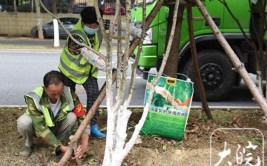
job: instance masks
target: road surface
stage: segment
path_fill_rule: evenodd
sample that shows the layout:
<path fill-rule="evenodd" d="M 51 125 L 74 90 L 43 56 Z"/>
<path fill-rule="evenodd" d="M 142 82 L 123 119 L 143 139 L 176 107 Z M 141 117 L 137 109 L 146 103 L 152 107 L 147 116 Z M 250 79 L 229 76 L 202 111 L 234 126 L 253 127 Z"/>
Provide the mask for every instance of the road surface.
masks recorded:
<path fill-rule="evenodd" d="M 23 96 L 34 88 L 42 84 L 42 81 L 44 74 L 51 70 L 57 70 L 60 54 L 60 49 L 56 50 L 34 50 L 16 49 L 18 50 L 10 49 L 0 49 L 0 56 L 1 60 L 0 63 L 0 73 L 1 77 L 0 88 L 0 105 L 11 106 L 24 106 L 25 104 Z M 212 108 L 254 108 L 254 107 L 258 108 L 257 104 L 253 101 L 250 93 L 244 85 L 240 88 L 234 89 L 229 97 L 223 101 L 217 102 L 209 102 L 209 106 Z M 136 82 L 135 89 L 132 100 L 131 106 L 143 106 L 143 102 L 146 80 L 143 80 L 140 76 L 136 76 Z M 86 103 L 86 95 L 84 90 L 82 86 L 77 86 L 77 93 L 84 104 Z M 105 73 L 101 72 L 99 74 L 99 89 L 105 81 Z M 193 101 L 192 107 L 201 107 L 200 102 Z M 128 72 L 128 82 L 129 80 L 130 72 Z M 102 106 L 105 106 L 105 100 L 102 104 Z M 132 64 L 132 61 L 128 62 Z"/>

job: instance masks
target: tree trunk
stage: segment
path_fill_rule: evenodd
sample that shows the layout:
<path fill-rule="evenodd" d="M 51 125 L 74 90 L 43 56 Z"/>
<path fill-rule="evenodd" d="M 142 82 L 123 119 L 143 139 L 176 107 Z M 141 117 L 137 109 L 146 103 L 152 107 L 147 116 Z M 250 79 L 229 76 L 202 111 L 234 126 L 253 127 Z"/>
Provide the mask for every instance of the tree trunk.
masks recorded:
<path fill-rule="evenodd" d="M 172 43 L 169 57 L 163 73 L 168 76 L 170 77 L 177 78 L 178 63 L 179 51 L 180 39 L 181 35 L 181 31 L 183 16 L 184 7 L 181 4 L 179 7 L 176 25 L 175 24 L 176 29 L 175 29 L 173 41 Z M 169 15 L 167 29 L 167 34 L 166 43 L 169 41 L 170 33 L 172 25 L 173 22 L 172 22 L 174 11 L 174 5 L 170 5 L 169 8 Z M 166 46 L 167 48 L 167 43 Z"/>
<path fill-rule="evenodd" d="M 51 3 L 52 7 L 52 13 L 55 15 L 57 15 L 57 0 L 53 0 L 51 1 L 52 5 Z"/>
<path fill-rule="evenodd" d="M 256 16 L 257 17 L 254 16 L 254 12 L 251 2 L 250 5 L 251 13 L 250 24 L 250 28 L 249 26 L 250 32 L 250 36 L 251 38 L 249 39 L 239 21 L 232 12 L 227 4 L 226 0 L 219 0 L 225 7 L 226 9 L 237 24 L 242 33 L 245 38 L 245 40 L 252 49 L 255 57 L 256 71 L 257 75 L 257 79 L 258 85 L 257 85 L 260 92 L 260 93 L 264 94 L 262 92 L 262 73 L 266 73 L 264 72 L 262 72 L 261 69 L 259 62 L 261 62 L 261 56 L 258 51 L 257 47 L 255 43 L 257 43 L 256 39 L 258 34 L 256 33 L 256 29 L 254 25 L 255 24 L 255 19 L 256 17 L 257 18 L 256 20 L 258 20 L 258 17 Z"/>
<path fill-rule="evenodd" d="M 72 150 L 73 146 L 74 148 L 77 144 L 77 142 L 83 133 L 83 132 L 87 125 L 90 121 L 93 116 L 98 108 L 105 98 L 106 94 L 106 84 L 104 84 L 101 89 L 99 94 L 96 100 L 90 109 L 85 118 L 82 122 L 73 136 L 70 136 L 70 139 L 69 146 L 72 147 L 72 148 L 68 149 L 68 151 L 63 155 L 61 159 L 57 164 L 57 166 L 62 166 L 66 165 L 66 164 L 70 158 L 72 154 Z M 113 70 L 113 76 L 112 80 L 114 83 L 116 76 L 116 70 Z"/>
<path fill-rule="evenodd" d="M 68 8 L 68 13 L 73 13 L 73 11 L 75 0 L 71 0 L 70 3 L 70 4 Z M 88 4 L 87 6 L 89 6 Z"/>
<path fill-rule="evenodd" d="M 16 0 L 13 0 L 13 2 L 14 12 L 17 13 L 17 5 Z"/>
<path fill-rule="evenodd" d="M 134 132 L 132 136 L 129 141 L 125 144 L 126 137 L 127 135 L 126 131 L 127 125 L 131 112 L 131 111 L 127 110 L 127 107 L 130 102 L 124 102 L 122 106 L 117 109 L 116 108 L 117 103 L 113 104 L 111 92 L 113 91 L 111 88 L 107 88 L 109 92 L 107 92 L 108 119 L 106 144 L 104 162 L 103 160 L 103 165 L 110 165 L 115 166 L 120 165 L 134 144 L 137 137 L 146 118 L 146 114 L 144 112 L 141 119 L 136 127 Z M 145 31 L 146 31 L 160 9 L 164 1 L 159 0 L 155 7 L 147 18 L 145 23 L 143 24 Z M 135 38 L 129 49 L 128 53 L 123 55 L 122 60 L 127 62 L 127 58 L 132 54 L 134 50 L 141 40 L 140 38 Z M 123 72 L 127 71 L 127 67 L 123 67 Z M 123 75 L 122 77 L 122 83 L 123 81 Z M 116 13 L 115 16 L 116 18 Z"/>
<path fill-rule="evenodd" d="M 149 26 L 153 20 L 163 4 L 164 0 L 159 0 L 154 8 L 149 15 L 146 20 L 145 27 L 146 30 L 148 30 Z M 61 159 L 59 163 L 61 163 L 58 165 L 64 165 L 70 159 L 72 151 L 67 151 Z M 92 113 L 95 112 L 98 107 L 97 104 L 95 107 L 95 103 L 96 105 L 97 103 L 96 101 L 90 110 L 89 113 L 92 112 L 90 113 L 92 114 L 87 114 L 86 118 L 83 123 L 88 123 L 91 118 L 93 114 Z M 135 38 L 130 46 L 129 51 L 129 55 L 133 55 L 132 54 L 134 50 L 137 46 L 140 39 L 139 38 Z M 70 138 L 74 141 L 71 141 L 75 144 L 78 142 L 76 142 L 80 137 L 82 135 L 78 133 L 80 133 L 82 129 L 78 129 L 80 130 L 76 132 L 75 137 Z M 112 75 L 113 78 L 117 76 L 116 75 L 114 72 Z M 82 125 L 82 126 L 78 128 L 84 128 L 84 125 Z M 101 90 L 101 93 L 103 93 L 103 90 Z M 99 95 L 98 99 L 100 97 Z M 140 128 L 141 129 L 142 125 Z M 125 54 L 124 56 L 126 56 Z M 102 88 L 104 88 L 103 86 Z M 128 145 L 127 147 L 129 147 Z M 88 116 L 90 117 L 87 117 Z"/>
<path fill-rule="evenodd" d="M 207 99 L 206 101 L 206 96 L 204 86 L 202 80 L 202 78 L 200 74 L 199 67 L 197 59 L 197 51 L 195 42 L 194 37 L 192 12 L 192 7 L 190 6 L 191 7 L 187 7 L 187 13 L 188 29 L 190 41 L 191 49 L 191 53 L 192 61 L 194 68 L 194 75 L 196 79 L 196 84 L 198 89 L 200 93 L 200 97 L 202 104 L 202 109 L 206 114 L 208 118 L 208 119 L 212 119 L 211 111 L 210 110 L 208 106 Z"/>
<path fill-rule="evenodd" d="M 35 0 L 36 8 L 37 20 L 38 34 L 38 38 L 40 39 L 44 39 L 43 31 L 42 26 L 42 21 L 40 9 L 40 4 L 39 0 Z"/>
<path fill-rule="evenodd" d="M 250 78 L 248 73 L 245 68 L 243 63 L 239 60 L 237 56 L 230 46 L 221 33 L 216 25 L 207 11 L 205 7 L 200 0 L 195 0 L 195 2 L 199 9 L 202 14 L 206 20 L 213 31 L 216 37 L 226 53 L 229 57 L 233 64 L 235 68 L 243 79 L 255 99 L 255 100 L 259 105 L 263 111 L 267 114 L 267 104 L 264 99 L 264 98 L 259 91 L 251 78 Z"/>

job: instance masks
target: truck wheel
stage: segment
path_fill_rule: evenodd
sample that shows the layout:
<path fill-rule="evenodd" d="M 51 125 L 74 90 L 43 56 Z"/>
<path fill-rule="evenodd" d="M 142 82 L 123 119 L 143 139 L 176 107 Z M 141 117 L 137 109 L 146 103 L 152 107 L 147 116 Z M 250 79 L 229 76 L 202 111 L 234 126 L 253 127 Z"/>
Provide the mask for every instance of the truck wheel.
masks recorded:
<path fill-rule="evenodd" d="M 214 50 L 206 50 L 198 53 L 198 63 L 200 72 L 205 90 L 206 94 L 206 97 L 208 101 L 213 101 L 220 100 L 227 96 L 231 89 L 235 81 L 236 75 L 235 71 L 232 70 L 232 65 L 230 61 L 227 57 L 225 53 L 220 51 Z M 194 71 L 192 63 L 192 59 L 190 59 L 185 66 L 183 73 L 190 77 L 193 82 L 195 82 L 194 86 L 195 90 L 194 99 L 196 100 L 200 100 L 199 93 L 198 89 L 197 89 L 195 80 L 194 75 Z"/>

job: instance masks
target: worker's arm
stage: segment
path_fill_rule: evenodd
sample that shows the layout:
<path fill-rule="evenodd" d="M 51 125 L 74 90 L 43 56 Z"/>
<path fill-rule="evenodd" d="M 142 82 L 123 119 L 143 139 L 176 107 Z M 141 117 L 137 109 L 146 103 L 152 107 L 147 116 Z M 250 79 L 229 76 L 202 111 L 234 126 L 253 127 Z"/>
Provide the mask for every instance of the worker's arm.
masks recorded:
<path fill-rule="evenodd" d="M 70 53 L 74 55 L 78 55 L 81 54 L 91 65 L 95 66 L 99 69 L 101 70 L 105 70 L 106 67 L 105 62 L 102 58 L 87 48 L 80 45 L 76 43 L 70 38 L 69 38 L 67 42 L 68 44 L 68 49 Z M 78 35 L 73 34 L 72 36 L 78 41 L 81 43 L 85 43 L 85 41 Z M 98 42 L 99 41 L 95 41 L 93 42 Z M 94 43 L 96 44 L 98 43 Z"/>
<path fill-rule="evenodd" d="M 69 52 L 73 54 L 74 55 L 79 55 L 80 53 L 80 49 L 84 46 L 82 46 L 78 44 L 69 37 L 67 41 L 68 47 Z M 72 33 L 73 38 L 80 42 L 81 43 L 85 43 L 85 42 L 79 35 L 73 34 Z"/>
<path fill-rule="evenodd" d="M 84 153 L 86 150 L 88 146 L 90 131 L 90 123 L 88 123 L 79 141 L 78 147 L 75 153 L 75 156 L 79 158 L 81 158 Z M 79 126 L 84 119 L 86 115 L 86 113 L 85 109 L 81 103 L 76 93 L 73 92 L 72 95 L 75 107 L 73 111 L 76 115 L 78 119 Z"/>
<path fill-rule="evenodd" d="M 101 70 L 105 70 L 106 69 L 106 65 L 104 60 L 98 55 L 85 47 L 84 47 L 80 49 L 81 53 L 82 56 L 91 64 Z"/>

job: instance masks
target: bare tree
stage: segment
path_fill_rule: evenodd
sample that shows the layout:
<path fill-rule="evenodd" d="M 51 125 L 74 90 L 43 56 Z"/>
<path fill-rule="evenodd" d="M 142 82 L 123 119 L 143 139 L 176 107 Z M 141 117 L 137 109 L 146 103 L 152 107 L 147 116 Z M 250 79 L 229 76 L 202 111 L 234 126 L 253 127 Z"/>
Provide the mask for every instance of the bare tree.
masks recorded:
<path fill-rule="evenodd" d="M 262 73 L 260 69 L 261 68 L 259 63 L 260 55 L 258 51 L 257 52 L 257 47 L 255 43 L 255 42 L 248 37 L 240 23 L 239 20 L 238 20 L 230 9 L 226 1 L 227 0 L 219 0 L 225 7 L 226 9 L 229 13 L 233 19 L 234 19 L 242 33 L 244 37 L 246 42 L 248 43 L 249 47 L 251 47 L 255 56 L 256 64 L 256 72 L 258 76 L 257 78 L 258 82 L 258 88 L 262 95 L 262 80 L 261 73 Z M 254 21 L 253 17 L 251 17 L 251 24 L 250 31 L 256 31 L 253 29 L 255 29 L 253 25 Z M 251 15 L 253 15 L 253 12 L 251 12 Z M 250 3 L 250 7 L 251 9 L 251 5 Z M 253 36 L 253 34 L 250 35 Z"/>
<path fill-rule="evenodd" d="M 134 84 L 131 84 L 130 90 L 127 99 L 123 102 L 121 97 L 124 93 L 124 88 L 120 88 L 119 92 L 119 96 L 115 98 L 116 103 L 113 103 L 112 89 L 107 89 L 107 105 L 108 112 L 107 133 L 107 140 L 106 144 L 104 160 L 103 165 L 108 166 L 110 165 L 115 166 L 119 166 L 127 155 L 133 146 L 144 123 L 148 112 L 154 91 L 154 87 L 162 74 L 168 58 L 170 50 L 170 46 L 173 39 L 174 33 L 177 17 L 174 17 L 173 21 L 173 25 L 170 38 L 166 52 L 163 60 L 162 65 L 156 79 L 152 83 L 153 87 L 150 92 L 148 102 L 145 107 L 141 118 L 139 122 L 135 127 L 134 133 L 131 137 L 128 142 L 126 142 L 127 132 L 127 126 L 131 113 L 131 111 L 127 109 L 130 103 L 132 95 Z M 126 86 L 122 84 L 124 84 L 126 79 L 126 75 L 125 71 L 127 71 L 128 60 L 127 55 L 126 58 L 124 56 L 122 64 L 126 66 L 123 67 L 123 71 L 121 85 Z M 129 36 L 129 31 L 130 27 L 128 22 L 130 19 L 128 14 L 130 13 L 129 4 L 127 9 L 126 22 L 126 41 Z M 176 16 L 177 14 L 179 4 L 179 1 L 176 1 L 174 12 Z M 136 69 L 137 65 L 134 65 L 132 69 L 133 76 L 135 77 Z M 143 15 L 143 21 L 145 17 L 145 9 Z M 145 7 L 146 2 L 144 2 L 143 10 Z M 143 25 L 143 30 L 144 30 L 146 25 L 147 24 Z M 132 77 L 132 81 L 134 81 L 134 77 Z M 142 35 L 144 38 L 144 31 Z M 126 53 L 129 53 L 126 49 Z M 135 63 L 139 63 L 136 60 Z M 108 94 L 108 91 L 110 91 L 110 94 Z M 130 54 L 123 54 L 126 55 Z"/>
<path fill-rule="evenodd" d="M 44 39 L 43 31 L 42 26 L 42 21 L 40 9 L 40 5 L 39 0 L 35 0 L 36 11 L 37 17 L 37 22 L 38 36 L 39 39 Z"/>
<path fill-rule="evenodd" d="M 51 0 L 52 12 L 54 15 L 57 15 L 57 0 Z"/>
<path fill-rule="evenodd" d="M 181 33 L 182 22 L 183 18 L 184 6 L 180 4 L 180 6 L 178 12 L 178 16 L 174 16 L 177 17 L 177 21 L 175 26 L 176 28 L 174 34 L 174 36 L 170 52 L 170 55 L 167 61 L 167 64 L 164 70 L 164 74 L 170 77 L 176 78 L 177 76 L 178 64 L 178 60 L 177 56 L 179 56 L 179 49 Z M 174 4 L 172 3 L 168 5 L 169 7 L 169 15 L 168 19 L 167 32 L 166 41 L 169 41 L 169 39 L 173 22 L 174 12 Z M 166 48 L 167 50 L 167 47 Z"/>
<path fill-rule="evenodd" d="M 172 44 L 170 52 L 170 55 L 167 61 L 167 64 L 164 70 L 164 75 L 168 75 L 167 76 L 177 78 L 178 64 L 179 49 L 180 42 L 181 32 L 183 17 L 183 12 L 185 7 L 187 7 L 187 11 L 188 31 L 190 37 L 191 53 L 193 61 L 194 73 L 196 80 L 196 86 L 198 89 L 200 93 L 200 97 L 202 104 L 202 109 L 206 114 L 209 119 L 212 119 L 212 117 L 207 101 L 204 87 L 197 62 L 197 52 L 194 40 L 193 33 L 193 26 L 191 12 L 191 8 L 194 4 L 190 3 L 186 1 L 182 1 L 179 8 L 178 15 L 178 19 L 175 26 L 176 27 Z M 172 19 L 174 15 L 174 7 L 173 2 L 170 2 L 169 7 L 169 13 L 167 29 L 167 37 L 166 41 L 169 41 L 169 35 L 171 30 L 172 24 Z"/>
<path fill-rule="evenodd" d="M 263 35 L 265 34 L 266 30 L 266 22 L 267 24 L 265 11 L 266 5 L 266 1 L 261 0 L 257 0 L 255 1 L 249 0 L 250 9 L 251 13 L 250 24 L 250 39 L 245 33 L 243 28 L 240 23 L 234 15 L 230 9 L 226 1 L 224 0 L 219 0 L 225 7 L 235 21 L 239 27 L 245 39 L 248 44 L 252 49 L 255 57 L 256 63 L 257 85 L 260 93 L 264 95 L 265 95 L 265 100 L 267 101 L 267 83 L 265 86 L 265 90 L 266 88 L 265 94 L 263 92 L 264 88 L 263 84 L 263 80 L 266 80 L 267 76 L 266 75 L 267 64 L 266 59 L 266 52 L 264 46 L 265 41 Z"/>
<path fill-rule="evenodd" d="M 266 108 L 266 103 L 263 99 L 262 92 L 257 89 L 254 83 L 250 77 L 249 76 L 244 66 L 240 61 L 227 42 L 222 35 L 217 27 L 214 23 L 207 11 L 205 7 L 201 2 L 202 1 L 197 0 L 195 3 L 209 24 L 209 25 L 212 29 L 219 42 L 222 46 L 232 62 L 234 64 L 236 71 L 238 71 L 241 76 L 244 80 L 247 86 L 248 86 L 256 101 L 262 109 L 266 112 L 267 112 Z M 167 71 L 169 72 L 171 76 L 175 71 L 171 69 Z M 260 4 L 264 6 L 265 5 L 266 7 L 266 2 L 260 1 Z M 259 36 L 263 36 L 263 29 L 265 33 L 266 29 L 263 28 L 262 32 Z M 266 18 L 264 14 L 263 15 L 261 11 L 261 16 L 262 18 L 267 19 Z M 250 43 L 251 47 L 255 49 L 255 45 L 252 44 L 254 43 Z M 202 109 L 206 108 L 208 109 L 206 104 L 204 104 Z M 206 112 L 208 116 L 211 115 L 209 110 L 208 112 L 204 111 Z M 265 43 L 261 40 L 258 40 L 258 43 Z M 204 95 L 201 100 L 203 105 L 203 103 L 205 103 L 206 102 L 202 100 L 204 97 Z M 262 44 L 258 44 L 260 45 L 260 50 L 262 50 Z M 258 26 L 265 27 L 267 26 L 262 25 L 263 23 Z M 266 8 L 261 6 L 260 9 L 264 9 Z M 171 62 L 167 65 L 171 67 Z M 183 2 L 182 4 L 187 3 L 187 0 L 186 2 L 182 1 Z M 220 1 L 224 4 L 226 2 Z M 189 42 L 191 43 L 194 41 L 192 40 Z M 187 6 L 191 3 L 188 2 Z M 260 62 L 263 60 L 257 60 Z M 258 53 L 255 55 L 259 55 Z M 196 68 L 193 70 L 197 70 Z M 198 86 L 200 86 L 198 82 Z M 266 20 L 265 19 L 265 23 L 266 23 Z M 174 53 L 170 54 L 173 55 Z M 260 72 L 257 73 L 260 74 Z M 262 37 L 260 38 L 263 39 Z M 260 57 L 262 56 L 257 56 Z M 260 58 L 263 59 L 265 58 Z"/>
<path fill-rule="evenodd" d="M 250 78 L 248 73 L 245 68 L 243 63 L 241 63 L 237 56 L 230 46 L 221 33 L 216 25 L 207 11 L 205 7 L 200 0 L 195 0 L 195 2 L 200 11 L 204 17 L 207 21 L 209 25 L 210 26 L 219 42 L 229 57 L 233 64 L 236 70 L 244 80 L 250 91 L 254 97 L 256 101 L 264 112 L 267 114 L 267 104 L 265 101 L 265 100 L 259 91 L 251 78 Z"/>
<path fill-rule="evenodd" d="M 117 127 L 116 128 L 119 132 L 122 129 L 118 123 L 123 123 L 125 127 L 121 134 L 127 134 L 123 132 L 126 131 L 127 124 L 130 116 L 130 111 L 126 109 L 130 103 L 134 87 L 134 83 L 132 83 L 129 91 L 129 95 L 125 102 L 121 106 L 115 103 L 114 106 L 112 105 L 113 99 L 112 84 L 114 76 L 116 77 L 116 72 L 111 72 L 112 68 L 112 61 L 111 38 L 111 34 L 107 34 L 104 30 L 103 26 L 102 19 L 98 10 L 98 5 L 95 6 L 97 13 L 104 39 L 107 41 L 107 55 L 105 56 L 100 53 L 92 49 L 86 45 L 75 40 L 72 36 L 64 27 L 60 21 L 59 22 L 60 24 L 70 37 L 74 41 L 78 44 L 82 46 L 86 47 L 93 52 L 97 54 L 106 61 L 107 67 L 107 73 L 106 71 L 107 81 L 101 89 L 101 92 L 97 99 L 97 100 L 91 108 L 85 119 L 79 127 L 74 136 L 71 135 L 69 145 L 71 148 L 67 151 L 59 162 L 54 165 L 65 165 L 70 158 L 72 153 L 72 149 L 76 150 L 77 146 L 77 141 L 80 137 L 83 131 L 104 98 L 107 92 L 107 99 L 108 111 L 109 112 L 115 113 L 115 116 L 120 119 L 114 119 Z M 135 38 L 129 48 L 129 43 L 126 42 L 127 45 L 124 53 L 122 57 L 123 65 L 120 69 L 122 79 L 126 80 L 127 67 L 128 63 L 129 55 L 131 55 L 138 44 L 139 41 L 142 41 L 140 38 Z M 120 162 L 122 162 L 123 158 L 127 155 L 134 143 L 137 137 L 146 117 L 143 116 L 141 125 L 139 124 L 136 130 L 133 135 L 134 135 L 125 146 L 124 151 L 120 158 Z M 144 37 L 144 33 L 148 28 L 150 24 L 155 17 L 163 3 L 163 0 L 159 0 L 156 6 L 149 15 L 144 24 L 142 37 Z M 134 81 L 138 62 L 137 60 L 132 67 L 132 81 Z M 129 38 L 129 29 L 130 17 L 128 16 L 126 23 L 126 33 Z M 55 18 L 59 20 L 57 17 L 47 10 L 41 1 L 39 1 L 44 10 L 48 13 Z M 114 132 L 114 125 L 108 124 L 108 131 Z M 117 143 L 118 147 L 124 147 L 122 143 L 117 136 L 114 140 L 119 139 Z M 120 98 L 116 97 L 116 102 L 122 103 Z M 127 12 L 130 13 L 130 4 L 128 4 Z M 122 87 L 120 96 L 123 96 L 124 92 Z M 118 15 L 119 10 L 117 9 L 115 16 Z M 113 134 L 107 134 L 107 141 L 108 139 L 109 135 L 113 136 Z M 118 163 L 118 160 L 113 160 L 112 162 Z M 112 154 L 119 154 L 116 149 L 116 153 L 109 153 Z M 117 159 L 114 155 L 111 159 Z M 114 25 L 114 21 L 110 24 Z M 122 81 L 123 85 L 126 81 Z M 112 29 L 111 25 L 110 33 Z M 112 115 L 108 116 L 112 118 Z M 113 109 L 116 108 L 117 110 Z"/>
<path fill-rule="evenodd" d="M 125 139 L 127 135 L 126 130 L 127 125 L 131 112 L 127 108 L 130 103 L 132 94 L 133 93 L 134 83 L 131 83 L 130 89 L 128 93 L 128 97 L 122 102 L 122 98 L 117 97 L 119 96 L 124 96 L 124 88 L 121 88 L 119 94 L 114 97 L 113 93 L 112 84 L 112 76 L 117 75 L 111 72 L 112 66 L 111 62 L 112 58 L 110 43 L 111 43 L 111 35 L 103 31 L 103 27 L 99 11 L 97 11 L 98 16 L 104 39 L 107 41 L 107 54 L 105 58 L 107 65 L 107 69 L 106 76 L 107 80 L 106 83 L 101 90 L 101 94 L 106 94 L 102 91 L 106 90 L 107 98 L 108 115 L 107 136 L 107 141 L 112 139 L 115 143 L 107 143 L 107 147 L 105 152 L 105 156 L 103 165 L 112 165 L 111 162 L 117 165 L 121 163 L 124 158 L 128 153 L 134 144 L 134 143 L 145 120 L 147 111 L 143 115 L 135 130 L 133 135 L 131 139 L 125 144 Z M 127 49 L 128 45 L 124 48 L 126 48 L 122 58 L 123 63 L 122 67 L 119 68 L 118 72 L 122 72 L 121 77 L 116 79 L 125 80 L 128 67 L 127 68 L 129 55 L 131 55 L 138 44 L 139 41 L 142 41 L 140 38 L 135 38 L 129 48 L 129 50 Z M 95 102 L 85 119 L 76 132 L 75 136 L 71 138 L 70 147 L 75 148 L 75 143 L 79 138 L 83 130 L 90 120 L 92 115 L 99 105 L 96 105 L 100 102 Z M 150 24 L 155 17 L 163 3 L 163 0 L 159 0 L 155 8 L 151 12 L 143 26 L 143 33 L 147 30 Z M 64 165 L 71 155 L 71 151 L 67 151 L 61 160 L 58 165 Z M 138 61 L 136 61 L 132 67 L 132 77 L 131 81 L 135 80 L 136 69 L 137 67 Z M 126 36 L 129 36 L 129 15 L 126 20 Z M 97 100 L 99 99 L 99 101 L 103 100 L 103 95 L 100 95 Z M 115 25 L 113 20 L 109 31 L 112 32 L 112 25 Z M 127 11 L 129 14 L 130 8 L 128 3 Z M 116 18 L 119 10 L 116 11 L 115 18 Z M 96 9 L 99 9 L 95 2 Z M 121 81 L 121 83 L 125 84 L 125 81 Z M 113 102 L 115 97 L 116 103 Z M 114 144 L 116 148 L 112 148 Z M 116 104 L 118 103 L 122 103 L 121 105 Z M 123 151 L 118 151 L 121 149 Z M 163 68 L 161 72 L 162 74 Z M 144 34 L 141 35 L 144 36 Z"/>
<path fill-rule="evenodd" d="M 200 97 L 202 104 L 202 110 L 205 112 L 208 119 L 212 119 L 212 115 L 210 109 L 209 109 L 206 97 L 204 86 L 202 80 L 202 78 L 200 74 L 199 67 L 197 59 L 197 50 L 194 38 L 193 27 L 192 7 L 192 4 L 188 7 L 187 8 L 187 14 L 188 30 L 190 41 L 191 49 L 191 53 L 192 61 L 194 69 L 194 73 L 196 80 L 196 84 L 198 89 L 201 93 L 200 92 Z"/>
<path fill-rule="evenodd" d="M 13 2 L 14 12 L 17 13 L 17 4 L 16 0 L 13 0 Z"/>
<path fill-rule="evenodd" d="M 262 84 L 264 79 L 266 81 L 267 76 L 267 72 L 266 45 L 266 36 L 265 36 L 267 28 L 266 11 L 267 4 L 266 0 L 254 0 L 256 1 L 249 0 L 251 1 L 250 6 L 251 12 L 250 31 L 250 35 L 253 42 L 254 44 L 258 46 L 254 49 L 256 53 L 255 54 L 258 59 L 257 64 L 256 62 L 257 68 L 257 73 L 258 87 L 261 92 L 262 92 L 264 88 Z M 265 98 L 267 102 L 267 83 L 265 86 Z"/>
<path fill-rule="evenodd" d="M 103 29 L 102 19 L 98 10 L 98 4 L 95 3 L 97 11 L 97 13 L 104 39 L 107 43 L 107 55 L 103 55 L 100 53 L 89 48 L 101 57 L 106 61 L 106 83 L 101 90 L 101 93 L 84 120 L 76 132 L 74 136 L 70 137 L 70 147 L 76 149 L 77 141 L 80 138 L 81 134 L 100 104 L 106 95 L 108 117 L 107 126 L 107 133 L 105 155 L 103 165 L 120 165 L 133 146 L 143 125 L 147 115 L 149 106 L 151 102 L 154 90 L 154 87 L 162 74 L 170 53 L 171 47 L 175 32 L 179 4 L 180 0 L 177 0 L 175 4 L 173 21 L 170 35 L 163 60 L 162 65 L 156 78 L 152 83 L 153 87 L 150 91 L 149 98 L 144 110 L 143 114 L 139 122 L 135 127 L 135 130 L 131 138 L 126 143 L 127 133 L 127 125 L 131 112 L 128 108 L 130 103 L 134 88 L 134 83 L 137 65 L 138 63 L 138 56 L 132 67 L 132 77 L 128 93 L 124 93 L 126 92 L 125 86 L 128 67 L 129 54 L 130 56 L 136 47 L 141 42 L 145 32 L 163 4 L 163 0 L 159 0 L 155 7 L 147 18 L 142 28 L 143 30 L 141 38 L 137 37 L 133 40 L 131 45 L 128 43 L 130 34 L 130 3 L 128 0 L 126 9 L 127 13 L 126 16 L 125 49 L 123 51 L 121 46 L 118 46 L 117 57 L 119 60 L 117 67 L 117 71 L 118 75 L 112 71 L 112 54 L 111 41 L 112 43 L 111 34 L 115 22 L 119 24 L 123 21 L 118 20 L 120 17 L 118 5 L 119 1 L 116 2 L 116 13 L 113 20 L 111 22 L 111 26 L 107 34 Z M 196 1 L 197 4 L 205 17 L 216 34 L 220 34 L 217 28 L 212 21 L 207 12 L 206 14 L 205 8 L 200 1 Z M 71 156 L 72 150 L 70 149 L 70 151 L 66 152 L 58 165 L 63 165 L 68 161 Z M 112 84 L 115 78 L 121 80 L 117 84 L 117 89 L 114 94 Z M 238 64 L 236 66 L 237 70 L 242 70 L 240 73 L 244 73 L 243 72 L 242 64 Z M 227 47 L 226 50 L 232 55 L 231 49 Z M 259 105 L 265 107 L 265 103 L 260 103 Z M 75 40 L 74 41 L 83 46 L 87 47 Z M 143 13 L 143 20 L 145 20 L 145 16 Z M 241 76 L 245 77 L 248 75 L 244 74 Z M 222 40 L 220 35 L 218 40 Z M 119 44 L 121 42 L 119 37 Z M 234 61 L 238 61 L 235 58 Z M 226 45 L 228 44 L 222 43 Z"/>

